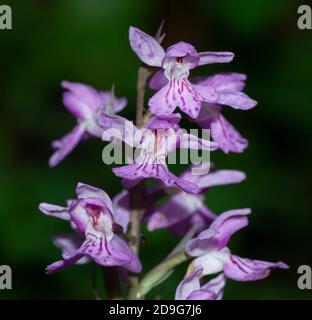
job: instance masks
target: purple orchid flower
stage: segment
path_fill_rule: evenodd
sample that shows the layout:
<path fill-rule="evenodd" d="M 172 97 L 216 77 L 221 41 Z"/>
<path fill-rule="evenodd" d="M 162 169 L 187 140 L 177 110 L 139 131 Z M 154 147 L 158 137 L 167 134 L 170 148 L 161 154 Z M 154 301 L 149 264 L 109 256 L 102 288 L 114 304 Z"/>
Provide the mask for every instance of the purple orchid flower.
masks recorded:
<path fill-rule="evenodd" d="M 171 46 L 165 51 L 155 39 L 137 28 L 130 27 L 129 32 L 129 38 L 130 44 L 133 50 L 144 63 L 150 66 L 163 68 L 152 77 L 150 84 L 151 88 L 159 90 L 150 100 L 148 104 L 152 113 L 162 116 L 173 113 L 176 107 L 178 107 L 192 118 L 197 118 L 203 102 L 210 103 L 228 104 L 234 108 L 243 109 L 249 109 L 255 106 L 255 101 L 246 96 L 233 97 L 218 91 L 216 87 L 204 83 L 194 84 L 189 81 L 189 71 L 199 66 L 215 63 L 226 63 L 232 61 L 234 54 L 230 52 L 197 52 L 195 48 L 190 44 L 185 42 L 179 42 Z"/>
<path fill-rule="evenodd" d="M 224 117 L 221 113 L 221 106 L 217 104 L 213 104 L 203 103 L 200 113 L 196 121 L 199 126 L 206 129 L 210 129 L 211 134 L 213 141 L 217 142 L 222 150 L 226 153 L 231 152 L 241 153 L 247 148 L 248 142 Z M 201 84 L 215 87 L 217 91 L 221 94 L 224 103 L 226 100 L 237 101 L 248 101 L 250 98 L 241 92 L 245 86 L 246 74 L 230 73 L 228 74 L 217 74 L 199 82 Z"/>
<path fill-rule="evenodd" d="M 227 245 L 232 235 L 237 231 L 247 226 L 248 222 L 247 215 L 250 214 L 250 209 L 239 209 L 225 212 L 216 219 L 207 230 L 203 231 L 196 237 L 186 243 L 186 252 L 191 256 L 195 258 L 189 267 L 189 271 L 193 270 L 197 267 L 203 267 L 202 276 L 223 272 L 226 278 L 232 279 L 238 281 L 252 281 L 266 278 L 270 273 L 272 269 L 280 268 L 287 269 L 288 267 L 284 262 L 275 262 L 277 263 L 242 258 L 232 254 L 228 248 Z"/>
<path fill-rule="evenodd" d="M 130 200 L 129 195 L 127 190 L 123 190 L 112 199 L 113 210 L 118 221 L 118 225 L 121 227 L 124 234 L 128 231 L 128 227 L 130 219 Z M 66 259 L 74 254 L 80 248 L 84 241 L 86 237 L 81 233 L 77 232 L 72 234 L 68 234 L 58 235 L 53 238 L 53 244 L 62 251 L 62 258 Z M 83 264 L 88 262 L 91 260 L 86 256 L 79 260 L 76 264 Z M 73 229 L 77 231 L 77 227 L 73 223 L 72 225 Z M 68 207 L 72 201 L 73 200 L 68 200 Z M 67 216 L 66 212 L 64 216 Z M 116 220 L 115 218 L 116 226 L 117 224 Z"/>
<path fill-rule="evenodd" d="M 181 191 L 178 192 L 169 198 L 163 205 L 158 208 L 149 216 L 147 226 L 149 231 L 160 229 L 167 228 L 172 232 L 179 235 L 185 234 L 192 226 L 196 226 L 196 231 L 199 232 L 202 230 L 214 220 L 215 220 L 216 216 L 204 203 L 205 193 L 210 187 L 238 183 L 242 182 L 246 177 L 243 172 L 234 170 L 220 170 L 203 175 L 196 175 L 192 174 L 192 168 L 197 166 L 193 166 L 182 174 L 180 178 L 191 182 L 197 185 L 202 191 L 198 194 L 191 194 Z M 205 168 L 209 169 L 209 164 L 204 164 Z"/>
<path fill-rule="evenodd" d="M 121 111 L 127 105 L 127 100 L 124 98 L 115 98 L 113 92 L 99 92 L 90 86 L 85 84 L 63 81 L 61 85 L 63 88 L 69 90 L 63 93 L 63 103 L 70 113 L 71 112 L 77 120 L 77 124 L 72 131 L 71 131 L 62 138 L 52 142 L 52 146 L 55 151 L 49 160 L 49 164 L 52 168 L 61 161 L 72 151 L 81 140 L 91 137 L 101 138 L 103 129 L 96 124 L 96 115 L 99 109 L 106 114 L 111 115 Z"/>
<path fill-rule="evenodd" d="M 200 284 L 200 279 L 203 272 L 203 267 L 197 267 L 187 275 L 185 277 L 180 283 L 176 289 L 175 300 L 221 300 L 223 296 L 223 291 L 226 281 L 223 273 L 212 279 L 207 283 L 203 285 Z"/>
<path fill-rule="evenodd" d="M 97 263 L 104 266 L 121 266 L 132 272 L 140 272 L 142 267 L 138 258 L 127 244 L 115 230 L 120 226 L 125 232 L 129 220 L 125 218 L 124 213 L 120 214 L 120 210 L 114 210 L 112 202 L 108 195 L 102 190 L 89 185 L 79 183 L 76 188 L 77 200 L 71 200 L 69 207 L 62 207 L 45 203 L 41 203 L 39 207 L 42 212 L 48 215 L 60 218 L 71 222 L 72 226 L 79 234 L 72 239 L 67 238 L 61 242 L 57 237 L 55 244 L 63 249 L 63 260 L 58 261 L 50 265 L 46 269 L 47 273 L 53 273 L 64 269 L 86 258 L 94 260 Z"/>
<path fill-rule="evenodd" d="M 153 178 L 161 180 L 167 186 L 175 186 L 189 193 L 198 193 L 200 190 L 196 184 L 176 176 L 169 171 L 166 162 L 166 158 L 170 152 L 174 151 L 177 147 L 210 151 L 216 150 L 218 146 L 216 143 L 196 137 L 183 131 L 178 124 L 181 118 L 181 114 L 173 114 L 168 116 L 160 117 L 155 116 L 150 119 L 144 128 L 140 130 L 124 118 L 123 124 L 118 125 L 112 130 L 103 133 L 104 140 L 111 140 L 110 137 L 117 137 L 135 147 L 139 154 L 137 154 L 132 164 L 113 169 L 113 172 L 118 176 L 123 178 L 123 184 L 126 188 L 130 188 L 134 186 L 144 179 L 149 178 Z M 107 115 L 98 113 L 98 123 L 101 127 L 105 128 L 107 121 Z M 129 126 L 134 135 L 134 139 L 131 140 L 125 132 Z M 115 116 L 115 123 L 117 118 L 121 121 L 122 117 Z"/>

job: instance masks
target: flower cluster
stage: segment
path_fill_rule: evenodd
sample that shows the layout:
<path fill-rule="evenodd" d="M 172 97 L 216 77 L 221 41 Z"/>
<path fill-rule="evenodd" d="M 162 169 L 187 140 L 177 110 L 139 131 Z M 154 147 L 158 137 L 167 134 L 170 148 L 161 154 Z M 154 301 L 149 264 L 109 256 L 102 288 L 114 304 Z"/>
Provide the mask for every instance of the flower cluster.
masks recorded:
<path fill-rule="evenodd" d="M 251 281 L 266 278 L 272 269 L 287 268 L 286 264 L 247 259 L 232 254 L 228 246 L 231 236 L 237 231 L 247 226 L 250 209 L 246 208 L 227 211 L 218 215 L 206 206 L 205 195 L 210 187 L 240 183 L 246 178 L 245 173 L 237 170 L 215 170 L 209 173 L 210 163 L 193 164 L 179 176 L 170 171 L 167 161 L 168 155 L 178 148 L 201 150 L 205 152 L 220 150 L 226 153 L 232 152 L 239 153 L 246 149 L 248 142 L 224 117 L 221 112 L 224 105 L 236 109 L 247 110 L 255 107 L 257 103 L 241 90 L 245 88 L 246 75 L 237 73 L 222 73 L 207 77 L 189 79 L 192 69 L 214 63 L 230 63 L 235 55 L 230 52 L 199 52 L 190 44 L 182 41 L 170 46 L 165 50 L 161 45 L 163 38 L 159 32 L 155 38 L 134 27 L 129 28 L 130 46 L 141 61 L 143 69 L 148 76 L 144 81 L 155 92 L 148 101 L 148 109 L 144 114 L 143 106 L 137 105 L 137 112 L 142 121 L 135 124 L 118 114 L 127 104 L 127 98 L 116 98 L 113 91 L 98 91 L 88 85 L 64 81 L 61 86 L 66 90 L 63 96 L 63 104 L 78 122 L 72 131 L 51 145 L 56 150 L 49 161 L 50 166 L 55 166 L 67 156 L 81 140 L 95 137 L 114 144 L 118 138 L 123 144 L 139 150 L 134 162 L 112 169 L 113 173 L 122 179 L 123 190 L 111 200 L 104 190 L 79 182 L 76 189 L 77 199 L 68 200 L 65 207 L 43 203 L 39 207 L 44 214 L 69 221 L 72 233 L 55 237 L 53 243 L 62 250 L 62 259 L 49 265 L 46 269 L 47 273 L 54 273 L 73 265 L 92 261 L 104 267 L 117 267 L 125 269 L 130 277 L 141 272 L 142 266 L 138 255 L 141 235 L 140 224 L 147 223 L 148 232 L 160 229 L 166 229 L 178 236 L 191 235 L 182 239 L 179 251 L 169 256 L 155 270 L 161 274 L 153 278 L 158 284 L 163 280 L 161 266 L 181 252 L 190 262 L 185 276 L 176 289 L 175 299 L 197 299 L 210 300 L 221 299 L 227 278 L 237 281 Z M 202 138 L 182 130 L 180 123 L 183 116 L 202 129 L 209 130 L 212 141 Z M 144 283 L 144 294 L 157 284 L 153 283 L 147 288 L 144 279 L 132 282 L 130 298 L 137 298 Z M 218 275 L 203 284 L 204 277 L 214 274 Z M 154 185 L 144 183 L 151 178 L 157 181 Z M 202 174 L 194 173 L 200 166 Z M 138 90 L 146 90 L 140 85 Z"/>

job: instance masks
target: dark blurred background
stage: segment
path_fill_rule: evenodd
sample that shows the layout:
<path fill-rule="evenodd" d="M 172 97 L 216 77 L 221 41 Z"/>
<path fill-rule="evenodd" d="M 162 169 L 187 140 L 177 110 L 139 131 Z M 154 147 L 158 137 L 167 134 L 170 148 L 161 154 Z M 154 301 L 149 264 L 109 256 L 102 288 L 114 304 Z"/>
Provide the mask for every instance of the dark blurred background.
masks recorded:
<path fill-rule="evenodd" d="M 51 153 L 50 142 L 62 136 L 74 126 L 74 118 L 62 107 L 60 83 L 63 79 L 91 84 L 99 89 L 109 90 L 114 82 L 117 96 L 128 96 L 129 104 L 123 115 L 134 118 L 136 72 L 139 62 L 128 44 L 128 26 L 134 25 L 151 34 L 155 33 L 161 20 L 165 18 L 166 46 L 180 40 L 191 42 L 200 51 L 234 51 L 237 57 L 231 64 L 204 66 L 199 71 L 202 75 L 222 71 L 234 71 L 248 74 L 246 93 L 260 102 L 256 108 L 247 112 L 224 108 L 225 115 L 250 142 L 250 146 L 245 153 L 226 155 L 219 151 L 211 155 L 218 169 L 240 169 L 247 173 L 248 179 L 243 184 L 211 189 L 207 196 L 207 205 L 218 213 L 231 208 L 249 207 L 253 209 L 250 226 L 235 236 L 231 243 L 232 250 L 241 256 L 275 261 L 282 260 L 290 265 L 290 271 L 275 271 L 267 280 L 249 283 L 228 282 L 225 292 L 226 299 L 285 299 L 312 298 L 312 292 L 298 290 L 297 285 L 297 267 L 303 264 L 312 265 L 311 155 L 312 111 L 311 99 L 312 67 L 312 30 L 298 30 L 297 23 L 299 2 L 292 0 L 195 0 L 191 1 L 121 0 L 106 1 L 100 0 L 44 0 L 13 1 L 7 0 L 0 3 L 11 5 L 13 13 L 13 30 L 0 31 L 0 108 L 1 112 L 0 141 L 1 186 L 0 193 L 0 264 L 9 264 L 13 271 L 13 290 L 0 290 L 0 298 L 62 298 L 93 298 L 90 265 L 76 266 L 52 276 L 43 275 L 45 266 L 59 258 L 61 252 L 51 244 L 51 237 L 55 234 L 69 231 L 68 224 L 45 216 L 38 211 L 38 203 L 44 201 L 62 205 L 67 198 L 73 197 L 76 183 L 80 181 L 104 188 L 112 197 L 120 190 L 119 180 L 101 161 L 102 141 L 94 140 L 80 144 L 69 157 L 53 170 L 49 168 L 47 162 Z M 146 271 L 169 252 L 178 239 L 164 231 L 146 234 L 146 243 L 142 251 L 142 258 Z M 185 264 L 164 284 L 154 291 L 150 297 L 159 292 L 163 298 L 173 297 L 175 289 L 185 270 Z M 103 282 L 98 269 L 98 283 Z"/>

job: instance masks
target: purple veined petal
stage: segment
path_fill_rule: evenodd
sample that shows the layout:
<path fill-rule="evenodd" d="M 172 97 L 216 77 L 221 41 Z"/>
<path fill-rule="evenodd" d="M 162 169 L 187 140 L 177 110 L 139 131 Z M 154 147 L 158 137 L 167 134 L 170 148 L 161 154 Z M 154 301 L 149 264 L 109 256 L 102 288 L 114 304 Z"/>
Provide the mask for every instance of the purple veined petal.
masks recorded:
<path fill-rule="evenodd" d="M 197 170 L 196 171 L 200 170 L 200 173 L 204 173 L 202 174 L 205 175 L 210 171 L 212 164 L 211 162 L 204 162 L 200 164 L 194 164 L 192 165 L 180 175 L 180 178 L 187 180 L 196 184 L 198 184 L 198 181 L 201 179 L 202 175 L 200 174 L 194 174 L 193 170 Z"/>
<path fill-rule="evenodd" d="M 136 255 L 132 251 L 125 241 L 121 239 L 117 236 L 113 234 L 113 238 L 109 241 L 106 240 L 104 236 L 100 238 L 94 238 L 89 236 L 79 250 L 82 254 L 86 255 L 92 259 L 97 263 L 101 265 L 109 267 L 112 266 L 122 266 L 126 268 L 132 272 L 140 272 L 142 267 Z"/>
<path fill-rule="evenodd" d="M 202 65 L 218 63 L 227 63 L 232 61 L 234 57 L 234 53 L 228 52 L 211 52 L 207 51 L 209 52 L 201 52 L 197 55 L 199 55 L 199 63 L 200 67 Z"/>
<path fill-rule="evenodd" d="M 201 266 L 197 267 L 191 272 L 187 275 L 185 277 L 180 283 L 176 289 L 175 300 L 186 300 L 187 298 L 192 292 L 200 289 L 200 276 L 202 275 L 203 269 Z"/>
<path fill-rule="evenodd" d="M 127 180 L 134 180 L 136 185 L 142 178 L 152 178 L 159 179 L 167 186 L 176 186 L 186 192 L 191 193 L 197 193 L 201 190 L 195 184 L 179 178 L 170 172 L 165 164 L 161 165 L 162 164 L 154 164 L 137 163 L 112 169 L 114 173 L 118 176 Z"/>
<path fill-rule="evenodd" d="M 197 57 L 198 54 L 197 51 L 194 46 L 189 43 L 182 41 L 181 41 L 174 44 L 167 48 L 166 53 L 166 58 L 170 57 L 171 58 L 184 57 L 188 55 L 190 55 L 194 57 Z"/>
<path fill-rule="evenodd" d="M 74 234 L 66 234 L 55 236 L 53 239 L 53 244 L 60 249 L 61 249 L 63 259 L 69 259 L 76 254 L 77 251 L 84 241 L 84 237 L 82 234 L 76 233 Z M 79 264 L 83 264 L 88 262 L 89 261 L 87 257 L 83 257 L 78 261 L 75 263 Z"/>
<path fill-rule="evenodd" d="M 102 110 L 107 114 L 110 115 L 114 115 L 118 113 L 124 109 L 127 104 L 127 99 L 125 98 L 120 98 L 112 97 L 112 92 L 110 91 L 101 91 L 99 94 L 101 101 Z"/>
<path fill-rule="evenodd" d="M 174 78 L 169 81 L 168 84 L 152 96 L 149 100 L 148 105 L 152 113 L 159 116 L 168 115 L 174 112 L 175 108 L 178 107 L 184 112 L 193 118 L 197 118 L 200 111 L 201 105 L 201 95 L 197 91 L 193 84 L 190 83 L 186 78 L 181 80 L 177 80 Z"/>
<path fill-rule="evenodd" d="M 154 114 L 160 116 L 164 116 L 172 114 L 177 106 L 177 102 L 171 101 L 173 100 L 171 96 L 169 94 L 171 90 L 173 84 L 169 83 L 161 89 L 150 98 L 148 102 L 148 106 L 150 107 L 150 111 Z"/>
<path fill-rule="evenodd" d="M 89 217 L 87 213 L 86 208 L 87 201 L 84 199 L 73 200 L 69 209 L 69 213 L 71 218 L 71 220 L 76 229 L 83 233 L 85 232 L 88 225 L 89 219 Z"/>
<path fill-rule="evenodd" d="M 160 170 L 158 171 L 160 172 L 159 176 L 162 181 L 168 186 L 175 186 L 179 188 L 183 191 L 187 193 L 196 194 L 200 192 L 201 191 L 196 184 L 193 183 L 176 176 L 170 172 L 169 171 L 167 167 L 161 166 Z"/>
<path fill-rule="evenodd" d="M 221 300 L 223 297 L 224 288 L 226 283 L 226 278 L 224 275 L 224 273 L 220 273 L 219 275 L 211 279 L 209 282 L 202 286 L 203 291 L 204 290 L 207 290 L 214 293 L 216 298 L 214 299 L 219 300 Z"/>
<path fill-rule="evenodd" d="M 126 143 L 130 146 L 136 146 L 139 142 L 141 138 L 142 131 L 137 129 L 137 127 L 133 125 L 133 123 L 125 118 L 120 116 L 109 116 L 102 112 L 99 112 L 96 117 L 97 122 L 99 126 L 103 129 L 102 140 L 105 141 L 113 141 L 118 140 L 122 141 Z"/>
<path fill-rule="evenodd" d="M 68 208 L 67 207 L 63 207 L 46 203 L 41 203 L 39 206 L 39 210 L 46 215 L 55 217 L 68 221 L 70 220 L 70 216 L 68 212 Z"/>
<path fill-rule="evenodd" d="M 137 55 L 141 61 L 150 66 L 161 67 L 163 59 L 165 55 L 164 49 L 161 46 L 154 38 L 142 31 L 137 28 L 131 26 L 129 29 L 129 37 L 130 45 L 132 49 Z"/>
<path fill-rule="evenodd" d="M 198 235 L 194 238 L 186 242 L 185 249 L 188 255 L 194 257 L 198 257 L 204 255 L 208 252 L 211 251 L 215 251 L 217 250 L 215 236 L 217 235 L 217 231 L 209 227 L 209 228 L 203 231 Z"/>
<path fill-rule="evenodd" d="M 193 195 L 182 192 L 173 196 L 167 201 L 150 216 L 147 226 L 149 231 L 165 228 L 172 226 L 179 223 L 188 218 L 192 215 L 202 206 L 203 200 L 203 196 Z"/>
<path fill-rule="evenodd" d="M 260 280 L 266 278 L 271 272 L 271 270 L 279 268 L 280 269 L 287 269 L 289 268 L 285 263 L 281 262 L 276 262 L 276 263 L 257 260 L 253 260 L 239 257 L 234 255 L 230 255 L 228 259 L 224 265 L 224 272 L 226 277 L 238 281 L 251 281 Z"/>
<path fill-rule="evenodd" d="M 110 212 L 112 215 L 113 213 L 113 207 L 112 202 L 110 198 L 106 192 L 101 189 L 98 188 L 90 185 L 79 182 L 77 185 L 76 190 L 77 197 L 78 199 L 97 198 L 104 202 L 104 203 Z"/>
<path fill-rule="evenodd" d="M 205 86 L 197 84 L 193 84 L 193 87 L 196 91 L 199 97 L 200 101 L 212 104 L 215 103 L 219 102 L 220 96 L 216 89 L 210 86 Z M 196 118 L 200 115 L 198 114 Z"/>
<path fill-rule="evenodd" d="M 198 117 L 196 120 L 196 122 L 201 128 L 206 129 L 210 129 L 213 122 L 219 115 L 221 111 L 221 106 L 216 104 L 204 103 L 202 103 L 202 106 Z"/>
<path fill-rule="evenodd" d="M 56 166 L 60 162 L 74 149 L 81 139 L 85 131 L 85 129 L 83 125 L 77 125 L 76 127 L 62 138 L 58 140 L 52 142 L 52 146 L 55 151 L 49 160 L 49 166 L 52 167 Z"/>
<path fill-rule="evenodd" d="M 204 176 L 199 176 L 197 183 L 199 187 L 203 189 L 208 188 L 214 186 L 218 186 L 232 184 L 239 183 L 246 179 L 246 176 L 244 172 L 236 170 L 219 170 L 208 174 Z"/>
<path fill-rule="evenodd" d="M 186 63 L 190 69 L 197 67 L 199 61 L 199 57 L 197 51 L 194 46 L 188 43 L 181 41 L 167 48 L 163 62 L 163 68 L 166 68 L 168 62 L 173 58 L 183 58 L 183 63 Z"/>
<path fill-rule="evenodd" d="M 120 225 L 123 229 L 123 232 L 126 233 L 128 228 L 128 226 L 130 219 L 130 196 L 128 191 L 127 190 L 123 190 L 123 191 L 117 194 L 113 199 L 113 205 L 115 222 Z"/>
<path fill-rule="evenodd" d="M 91 117 L 95 114 L 97 109 L 101 107 L 101 101 L 98 92 L 93 88 L 91 86 L 79 83 L 75 83 L 67 81 L 64 81 L 60 84 L 63 88 L 69 90 L 63 93 L 63 103 L 68 110 L 77 118 L 83 120 L 87 119 Z"/>
<path fill-rule="evenodd" d="M 249 96 L 242 92 L 221 92 L 219 96 L 217 101 L 218 103 L 223 105 L 227 105 L 235 109 L 248 110 L 256 106 L 258 102 L 254 100 L 249 97 Z"/>
<path fill-rule="evenodd" d="M 186 243 L 186 249 L 187 253 L 191 256 L 199 256 L 210 250 L 220 250 L 224 248 L 227 244 L 231 236 L 237 231 L 243 228 L 248 225 L 248 220 L 246 215 L 250 214 L 250 209 L 239 209 L 227 211 L 222 214 L 216 218 L 207 230 L 201 232 L 198 236 L 191 240 Z"/>
<path fill-rule="evenodd" d="M 217 142 L 221 150 L 226 153 L 233 152 L 238 153 L 242 153 L 248 146 L 248 140 L 243 137 L 221 114 L 211 123 L 211 136 L 214 141 Z"/>
<path fill-rule="evenodd" d="M 140 273 L 142 269 L 142 265 L 138 257 L 131 249 L 127 243 L 119 237 L 115 235 L 111 241 L 110 244 L 113 249 L 114 247 L 114 251 L 119 251 L 122 255 L 125 254 L 129 256 L 130 260 L 128 263 L 121 265 L 125 268 L 131 272 L 138 273 Z"/>
<path fill-rule="evenodd" d="M 153 74 L 149 82 L 149 88 L 156 91 L 160 90 L 163 87 L 168 83 L 168 79 L 165 77 L 164 72 L 163 70 L 160 70 Z"/>
<path fill-rule="evenodd" d="M 215 237 L 214 237 L 217 242 L 217 246 L 218 250 L 224 248 L 227 244 L 229 240 L 234 233 L 248 225 L 248 220 L 247 216 L 252 212 L 249 208 L 240 209 L 232 210 L 227 211 L 218 216 L 211 225 L 210 229 L 218 231 Z M 201 238 L 205 239 L 205 230 L 198 237 L 200 240 Z"/>
<path fill-rule="evenodd" d="M 162 165 L 156 164 L 135 163 L 129 165 L 111 169 L 119 177 L 124 179 L 123 183 L 124 187 L 131 188 L 143 179 L 150 178 L 160 179 L 168 186 L 173 186 L 175 182 L 174 175 L 172 176 L 164 172 L 169 170 L 168 169 L 164 169 Z"/>
<path fill-rule="evenodd" d="M 223 271 L 224 265 L 224 264 L 228 259 L 230 253 L 229 249 L 226 247 L 220 251 L 212 251 L 214 250 L 209 251 L 205 254 L 195 258 L 190 265 L 188 269 L 189 270 L 191 270 L 199 266 L 203 268 L 202 276 L 214 274 Z"/>
<path fill-rule="evenodd" d="M 177 130 L 181 128 L 178 124 L 182 118 L 181 114 L 177 113 L 173 113 L 165 116 L 154 116 L 145 124 L 146 129 L 154 130 L 161 129 L 173 129 Z"/>
<path fill-rule="evenodd" d="M 137 184 L 142 178 L 149 178 L 153 177 L 157 175 L 157 164 L 149 164 L 135 163 L 133 164 L 127 165 L 112 169 L 116 176 L 123 178 L 127 180 L 135 180 Z"/>
<path fill-rule="evenodd" d="M 248 77 L 244 74 L 236 73 L 223 73 L 207 77 L 207 78 L 198 82 L 198 84 L 214 87 L 218 92 L 238 92 L 243 90 L 245 86 L 245 82 L 247 78 Z"/>
<path fill-rule="evenodd" d="M 71 258 L 64 260 L 60 260 L 55 262 L 51 264 L 46 267 L 46 274 L 52 274 L 56 272 L 62 271 L 67 268 L 75 264 L 82 258 L 83 258 L 83 254 L 77 253 L 76 254 L 71 257 Z"/>
<path fill-rule="evenodd" d="M 180 145 L 179 143 L 180 148 L 209 151 L 214 151 L 218 149 L 218 145 L 216 142 L 199 138 L 196 136 L 191 134 L 185 133 L 183 133 L 180 139 Z"/>

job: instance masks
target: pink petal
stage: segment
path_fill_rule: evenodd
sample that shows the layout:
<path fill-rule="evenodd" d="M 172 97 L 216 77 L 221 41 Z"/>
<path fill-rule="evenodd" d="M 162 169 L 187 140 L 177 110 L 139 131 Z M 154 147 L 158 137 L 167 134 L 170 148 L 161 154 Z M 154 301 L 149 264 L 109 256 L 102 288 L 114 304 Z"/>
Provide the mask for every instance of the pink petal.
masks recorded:
<path fill-rule="evenodd" d="M 152 76 L 149 82 L 149 87 L 153 90 L 159 90 L 163 87 L 168 83 L 168 79 L 164 76 L 164 72 L 163 70 L 159 70 Z"/>
<path fill-rule="evenodd" d="M 210 291 L 215 293 L 216 297 L 216 300 L 221 300 L 223 296 L 223 293 L 226 282 L 226 279 L 223 273 L 222 273 L 217 276 L 211 279 L 209 282 L 202 286 L 202 289 Z"/>
<path fill-rule="evenodd" d="M 135 146 L 141 138 L 140 131 L 134 126 L 132 122 L 123 117 L 119 116 L 112 116 L 108 115 L 103 112 L 99 112 L 96 117 L 97 122 L 99 126 L 103 129 L 102 138 L 103 141 L 113 141 L 118 140 L 122 141 L 126 143 L 130 146 Z"/>
<path fill-rule="evenodd" d="M 204 85 L 211 86 L 215 88 L 218 92 L 227 91 L 241 91 L 243 90 L 245 86 L 245 82 L 247 78 L 245 74 L 235 73 L 224 73 L 222 74 L 218 74 L 211 76 L 210 76 L 204 80 L 200 81 L 199 84 Z"/>
<path fill-rule="evenodd" d="M 250 209 L 239 209 L 227 211 L 222 214 L 216 218 L 207 230 L 203 231 L 195 238 L 187 242 L 186 246 L 186 250 L 189 255 L 194 256 L 198 256 L 203 255 L 209 250 L 220 250 L 224 248 L 227 244 L 229 240 L 234 233 L 248 225 L 248 220 L 246 216 L 250 213 Z"/>
<path fill-rule="evenodd" d="M 201 267 L 196 267 L 193 271 L 186 276 L 180 283 L 176 289 L 175 300 L 186 300 L 187 298 L 192 292 L 200 289 L 200 281 L 199 281 L 201 274 L 202 276 L 203 268 Z"/>
<path fill-rule="evenodd" d="M 221 114 L 211 123 L 211 135 L 213 140 L 218 143 L 220 149 L 226 153 L 233 152 L 238 153 L 242 153 L 248 146 L 248 140 L 243 137 Z"/>
<path fill-rule="evenodd" d="M 246 176 L 244 172 L 235 170 L 219 170 L 208 174 L 204 176 L 199 176 L 197 184 L 201 189 L 208 188 L 214 186 L 228 185 L 229 184 L 239 183 L 246 179 Z"/>
<path fill-rule="evenodd" d="M 127 104 L 127 99 L 125 98 L 120 98 L 112 97 L 112 92 L 110 91 L 101 91 L 99 94 L 101 101 L 102 110 L 107 114 L 109 115 L 113 115 L 123 110 L 124 108 Z M 112 110 L 109 110 L 109 108 L 112 108 Z"/>
<path fill-rule="evenodd" d="M 134 27 L 129 27 L 129 39 L 132 50 L 137 54 L 141 61 L 150 66 L 161 67 L 162 61 L 165 55 L 165 53 L 163 49 L 157 41 L 152 37 L 139 29 Z"/>
<path fill-rule="evenodd" d="M 128 226 L 130 219 L 130 196 L 128 191 L 127 190 L 123 190 L 123 191 L 119 193 L 113 198 L 113 202 L 114 214 L 115 222 L 121 226 L 122 226 L 124 234 L 125 232 L 126 234 L 128 227 Z"/>
<path fill-rule="evenodd" d="M 61 85 L 63 88 L 69 90 L 63 93 L 63 103 L 70 112 L 76 117 L 80 119 L 86 119 L 92 117 L 95 113 L 97 109 L 101 106 L 101 102 L 100 97 L 97 91 L 93 88 L 91 86 L 79 83 L 75 83 L 67 81 L 62 81 Z"/>
<path fill-rule="evenodd" d="M 235 109 L 248 110 L 256 106 L 258 102 L 252 99 L 244 93 L 242 92 L 221 92 L 217 102 L 221 104 L 230 106 Z"/>
<path fill-rule="evenodd" d="M 49 161 L 49 165 L 52 167 L 56 166 L 60 162 L 74 149 L 81 139 L 85 131 L 84 127 L 81 125 L 77 125 L 76 127 L 62 138 L 58 140 L 52 142 L 52 147 L 56 150 L 50 158 Z"/>
<path fill-rule="evenodd" d="M 113 209 L 112 202 L 108 194 L 104 191 L 103 190 L 93 186 L 79 182 L 77 185 L 76 190 L 77 197 L 78 199 L 97 198 L 101 200 L 105 205 L 107 207 L 111 214 L 113 214 Z"/>
<path fill-rule="evenodd" d="M 277 262 L 275 263 L 257 260 L 253 260 L 239 257 L 234 255 L 230 255 L 229 259 L 225 262 L 224 267 L 224 272 L 227 277 L 234 280 L 239 281 L 251 281 L 260 280 L 265 278 L 271 274 L 271 270 L 278 268 L 282 269 L 286 269 L 290 268 L 284 263 L 282 262 Z"/>
<path fill-rule="evenodd" d="M 202 98 L 197 91 L 197 86 L 193 85 L 186 79 L 181 80 L 177 80 L 173 78 L 167 85 L 160 90 L 152 97 L 150 99 L 148 103 L 151 112 L 157 115 L 166 115 L 170 114 L 174 111 L 177 106 L 184 112 L 188 114 L 191 118 L 197 118 L 200 111 Z"/>
<path fill-rule="evenodd" d="M 151 215 L 148 221 L 148 230 L 152 231 L 156 229 L 166 228 L 176 224 L 186 219 L 195 214 L 198 209 L 203 205 L 203 199 L 199 199 L 198 196 L 191 195 L 184 193 L 179 193 L 173 196 Z"/>
<path fill-rule="evenodd" d="M 58 218 L 69 221 L 70 220 L 70 216 L 68 212 L 68 208 L 67 207 L 63 207 L 46 203 L 41 203 L 39 206 L 39 210 L 45 214 L 49 216 L 57 217 Z"/>
<path fill-rule="evenodd" d="M 234 57 L 234 54 L 230 52 L 200 52 L 199 55 L 199 65 L 203 65 L 217 63 L 227 63 L 232 61 Z"/>

